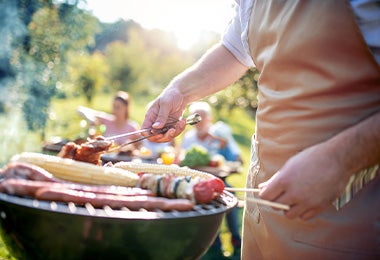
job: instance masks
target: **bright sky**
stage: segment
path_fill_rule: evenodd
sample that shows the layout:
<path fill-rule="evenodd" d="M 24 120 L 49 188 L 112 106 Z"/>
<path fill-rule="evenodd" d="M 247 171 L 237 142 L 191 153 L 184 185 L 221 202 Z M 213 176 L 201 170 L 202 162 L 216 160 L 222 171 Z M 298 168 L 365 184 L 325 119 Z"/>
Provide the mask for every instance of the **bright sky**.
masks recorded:
<path fill-rule="evenodd" d="M 174 33 L 176 36 L 180 47 L 185 48 L 189 47 L 196 42 L 202 31 L 212 31 L 222 34 L 233 14 L 233 0 L 105 0 L 87 0 L 87 9 L 89 10 L 103 22 L 113 22 L 121 18 L 128 19 L 132 19 L 148 29 L 156 28 Z"/>

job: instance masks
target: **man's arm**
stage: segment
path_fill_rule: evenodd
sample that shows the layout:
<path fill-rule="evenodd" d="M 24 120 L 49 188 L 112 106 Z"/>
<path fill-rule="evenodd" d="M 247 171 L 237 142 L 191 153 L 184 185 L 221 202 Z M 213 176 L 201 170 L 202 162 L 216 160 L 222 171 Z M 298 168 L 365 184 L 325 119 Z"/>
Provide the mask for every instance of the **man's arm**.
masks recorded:
<path fill-rule="evenodd" d="M 283 167 L 269 180 L 261 185 L 262 190 L 260 193 L 261 198 L 291 205 L 291 209 L 285 213 L 290 218 L 300 217 L 303 219 L 308 219 L 314 216 L 330 205 L 332 201 L 339 196 L 344 189 L 350 177 L 361 170 L 380 163 L 380 112 L 377 113 L 353 126 L 343 131 L 326 141 L 308 148 L 289 159 Z"/>
<path fill-rule="evenodd" d="M 246 72 L 248 68 L 237 60 L 223 45 L 218 44 L 207 52 L 198 62 L 174 78 L 168 86 L 152 104 L 148 110 L 144 121 L 141 128 L 146 128 L 153 127 L 158 129 L 163 128 L 169 118 L 174 119 L 180 118 L 187 105 L 191 102 L 200 99 L 225 88 L 240 78 Z M 181 133 L 185 127 L 185 122 L 182 120 L 173 128 L 166 132 L 164 136 L 156 136 L 150 140 L 162 142 L 170 140 Z"/>
<path fill-rule="evenodd" d="M 211 49 L 196 63 L 174 79 L 170 85 L 177 87 L 184 97 L 186 104 L 196 100 L 197 100 L 223 89 L 236 81 L 245 73 L 248 68 L 238 61 L 227 48 L 220 44 L 215 46 Z"/>

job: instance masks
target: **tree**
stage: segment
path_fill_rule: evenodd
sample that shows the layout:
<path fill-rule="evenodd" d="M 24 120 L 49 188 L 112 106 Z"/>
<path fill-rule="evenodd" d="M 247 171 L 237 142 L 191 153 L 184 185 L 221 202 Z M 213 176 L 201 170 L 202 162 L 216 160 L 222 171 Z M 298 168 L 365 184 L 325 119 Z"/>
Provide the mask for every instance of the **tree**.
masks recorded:
<path fill-rule="evenodd" d="M 78 8 L 77 5 L 80 1 L 75 1 L 74 4 L 68 4 L 64 2 L 60 4 L 53 4 L 52 1 L 33 1 L 31 0 L 27 2 L 33 3 L 32 13 L 27 13 L 30 9 L 29 5 L 19 4 L 19 14 L 23 16 L 23 21 L 27 22 L 27 29 L 24 39 L 23 44 L 18 46 L 13 58 L 16 70 L 16 77 L 24 82 L 23 87 L 24 97 L 23 110 L 29 130 L 35 131 L 40 130 L 43 137 L 51 99 L 56 93 L 56 85 L 66 77 L 66 62 L 69 53 L 83 51 L 85 47 L 94 43 L 94 36 L 97 26 L 97 20 L 86 12 Z M 26 2 L 20 0 L 20 4 Z"/>
<path fill-rule="evenodd" d="M 139 26 L 132 20 L 125 21 L 125 20 L 121 19 L 113 23 L 100 23 L 100 31 L 96 34 L 95 39 L 95 45 L 89 48 L 91 52 L 98 51 L 104 52 L 109 44 L 115 42 L 120 42 L 127 43 L 129 38 L 128 34 L 131 27 Z"/>
<path fill-rule="evenodd" d="M 216 108 L 217 118 L 224 114 L 228 115 L 230 111 L 237 107 L 247 110 L 250 114 L 255 115 L 257 108 L 257 81 L 259 76 L 259 72 L 255 68 L 251 68 L 237 81 L 226 89 L 208 97 L 208 101 Z"/>
<path fill-rule="evenodd" d="M 140 51 L 132 50 L 123 43 L 118 41 L 108 45 L 105 53 L 108 64 L 112 69 L 109 73 L 109 88 L 112 93 L 118 90 L 131 91 L 131 86 L 136 80 L 138 76 L 138 73 L 136 69 L 137 63 L 142 61 L 137 57 Z M 132 53 L 136 51 L 138 53 Z"/>
<path fill-rule="evenodd" d="M 68 70 L 71 81 L 73 83 L 74 87 L 73 86 L 74 91 L 81 93 L 86 97 L 88 104 L 91 104 L 93 97 L 107 82 L 106 80 L 109 69 L 108 65 L 105 60 L 104 55 L 99 52 L 96 52 L 92 54 L 86 54 L 71 56 Z"/>
<path fill-rule="evenodd" d="M 120 89 L 127 91 L 149 96 L 157 95 L 169 82 L 173 77 L 189 65 L 194 59 L 187 53 L 180 50 L 176 45 L 172 35 L 159 30 L 145 30 L 138 26 L 130 26 L 128 34 L 128 39 L 127 43 L 117 41 L 108 45 L 105 52 L 109 66 L 113 68 L 110 72 L 110 85 L 113 91 Z"/>

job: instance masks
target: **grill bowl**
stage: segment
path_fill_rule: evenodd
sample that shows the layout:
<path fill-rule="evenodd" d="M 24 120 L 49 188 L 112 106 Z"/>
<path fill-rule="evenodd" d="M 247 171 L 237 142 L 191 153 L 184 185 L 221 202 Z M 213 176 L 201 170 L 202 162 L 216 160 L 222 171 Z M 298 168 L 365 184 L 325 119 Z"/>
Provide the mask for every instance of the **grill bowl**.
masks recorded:
<path fill-rule="evenodd" d="M 216 236 L 225 214 L 237 205 L 237 198 L 230 193 L 225 191 L 220 197 L 208 204 L 197 205 L 193 211 L 180 212 L 174 211 L 168 212 L 139 210 L 141 211 L 131 211 L 127 209 L 115 210 L 106 207 L 102 209 L 95 209 L 91 205 L 77 206 L 72 203 L 67 204 L 34 200 L 0 193 L 0 207 L 1 235 L 5 244 L 13 256 L 19 259 L 163 259 L 167 260 L 176 259 L 198 259 L 204 254 L 212 243 Z"/>

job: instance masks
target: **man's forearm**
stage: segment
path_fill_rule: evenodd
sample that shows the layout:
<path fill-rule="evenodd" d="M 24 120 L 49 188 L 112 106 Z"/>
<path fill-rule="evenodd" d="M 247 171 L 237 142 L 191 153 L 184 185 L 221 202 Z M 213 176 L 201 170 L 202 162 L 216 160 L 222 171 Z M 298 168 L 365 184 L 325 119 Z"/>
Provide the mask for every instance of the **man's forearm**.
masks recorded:
<path fill-rule="evenodd" d="M 367 167 L 380 163 L 380 112 L 377 113 L 363 120 L 357 124 L 344 131 L 327 141 L 326 144 L 328 148 L 326 152 L 332 152 L 335 154 L 334 158 L 340 161 L 340 165 L 345 165 L 347 170 L 347 174 L 351 175 Z"/>
<path fill-rule="evenodd" d="M 236 81 L 249 69 L 241 63 L 222 45 L 217 45 L 209 51 L 196 63 L 173 79 L 173 81 L 169 84 L 169 88 L 177 88 L 187 103 L 197 100 L 223 89 Z"/>

